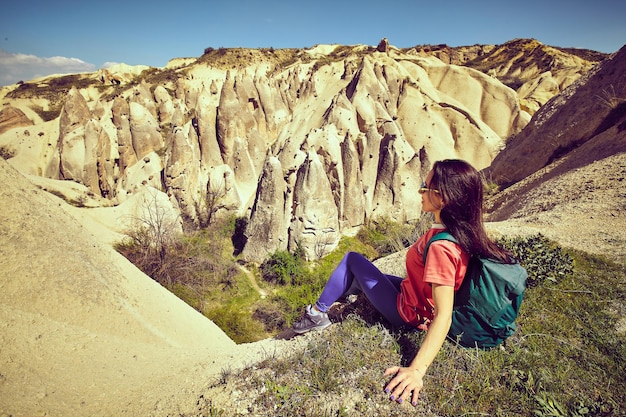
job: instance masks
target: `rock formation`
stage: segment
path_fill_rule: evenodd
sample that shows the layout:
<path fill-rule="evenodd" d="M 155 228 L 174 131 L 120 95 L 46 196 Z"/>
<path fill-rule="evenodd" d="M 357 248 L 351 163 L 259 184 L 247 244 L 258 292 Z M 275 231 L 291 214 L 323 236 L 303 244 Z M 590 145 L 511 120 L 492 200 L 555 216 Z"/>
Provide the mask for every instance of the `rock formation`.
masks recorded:
<path fill-rule="evenodd" d="M 23 111 L 10 105 L 5 105 L 0 111 L 0 134 L 1 134 L 8 130 L 18 127 L 30 126 L 34 124 L 26 115 Z"/>
<path fill-rule="evenodd" d="M 499 153 L 487 171 L 487 175 L 493 180 L 505 186 L 514 183 L 547 166 L 552 162 L 577 149 L 587 149 L 579 153 L 578 162 L 581 166 L 598 159 L 621 152 L 626 151 L 626 46 L 609 59 L 605 60 L 578 82 L 569 87 L 565 92 L 553 98 L 538 111 L 524 130 L 508 141 L 505 149 Z"/>
<path fill-rule="evenodd" d="M 608 55 L 592 51 L 579 49 L 566 49 L 544 45 L 534 39 L 516 39 L 500 45 L 476 45 L 464 47 L 453 48 L 443 45 L 421 47 L 417 49 L 422 54 L 435 56 L 447 63 L 471 67 L 498 79 L 517 92 L 522 109 L 532 114 L 536 111 L 552 97 L 560 93 L 585 74 L 597 63 L 605 59 Z"/>
<path fill-rule="evenodd" d="M 248 218 L 247 243 L 241 255 L 244 260 L 259 262 L 275 250 L 292 250 L 299 244 L 309 258 L 317 258 L 335 246 L 342 234 L 381 216 L 407 221 L 419 218 L 422 207 L 416 191 L 433 160 L 454 157 L 465 158 L 480 169 L 488 167 L 509 138 L 519 133 L 532 116 L 520 106 L 519 95 L 497 78 L 466 66 L 446 63 L 423 50 L 398 50 L 383 39 L 377 47 L 320 46 L 304 51 L 209 50 L 200 59 L 177 62 L 177 67 L 141 71 L 141 79 L 131 79 L 127 68 L 119 83 L 105 73 L 92 75 L 97 87 L 67 90 L 58 120 L 46 123 L 48 133 L 20 148 L 20 131 L 9 122 L 0 125 L 6 132 L 0 136 L 0 142 L 16 148 L 17 156 L 9 160 L 23 172 L 78 182 L 107 204 L 119 204 L 147 186 L 165 191 L 184 220 L 198 226 L 206 216 L 202 203 L 205 193 L 221 190 L 223 202 L 220 215 L 229 213 Z M 5 102 L 33 96 L 33 87 L 25 83 L 6 94 Z M 497 58 L 493 48 L 474 48 L 469 56 Z M 547 75 L 536 71 L 528 74 L 528 82 L 545 85 Z M 63 96 L 63 92 L 39 88 L 40 98 Z M 584 72 L 592 64 L 574 61 L 575 71 Z M 508 73 L 498 66 L 496 76 L 503 77 Z M 523 57 L 526 49 L 515 46 Z"/>

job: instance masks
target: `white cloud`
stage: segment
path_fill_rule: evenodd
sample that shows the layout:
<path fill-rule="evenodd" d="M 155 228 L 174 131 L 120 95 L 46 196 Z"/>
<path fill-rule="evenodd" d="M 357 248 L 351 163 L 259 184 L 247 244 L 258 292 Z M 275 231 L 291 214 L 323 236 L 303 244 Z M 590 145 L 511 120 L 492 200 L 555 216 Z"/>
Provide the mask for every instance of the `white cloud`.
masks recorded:
<path fill-rule="evenodd" d="M 104 64 L 100 67 L 104 69 L 109 68 L 113 66 L 121 64 L 122 63 L 116 62 L 110 62 L 106 61 L 108 62 L 102 63 Z"/>
<path fill-rule="evenodd" d="M 76 58 L 70 58 L 57 56 L 51 57 L 41 57 L 18 53 L 11 53 L 0 49 L 0 86 L 13 84 L 19 81 L 27 81 L 31 79 L 54 74 L 72 74 L 84 72 L 92 72 L 96 70 L 96 66 Z"/>

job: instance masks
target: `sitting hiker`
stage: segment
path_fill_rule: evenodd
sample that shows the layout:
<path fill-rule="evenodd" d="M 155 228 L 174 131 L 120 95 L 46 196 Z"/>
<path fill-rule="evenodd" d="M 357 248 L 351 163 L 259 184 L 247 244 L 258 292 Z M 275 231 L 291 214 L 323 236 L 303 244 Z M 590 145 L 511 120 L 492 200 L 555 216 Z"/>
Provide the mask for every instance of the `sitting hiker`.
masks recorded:
<path fill-rule="evenodd" d="M 488 238 L 482 221 L 483 182 L 480 173 L 464 160 L 444 160 L 435 163 L 419 192 L 422 196 L 422 210 L 434 214 L 434 225 L 412 245 L 406 254 L 406 269 L 407 275 L 405 279 L 384 274 L 362 255 L 354 252 L 347 253 L 332 274 L 315 304 L 308 306 L 302 318 L 293 325 L 293 330 L 298 333 L 325 328 L 331 324 L 326 311 L 340 298 L 357 290 L 361 291 L 378 311 L 394 326 L 410 325 L 428 331 L 415 357 L 407 367 L 394 366 L 387 368 L 383 376 L 392 378 L 385 388 L 391 399 L 401 403 L 408 400 L 416 406 L 419 393 L 423 386 L 424 375 L 441 348 L 451 327 L 455 292 L 460 287 L 466 272 L 471 255 L 489 257 L 505 263 L 513 262 L 510 254 Z M 457 241 L 441 240 L 431 243 L 425 263 L 423 257 L 425 246 L 432 237 L 443 231 L 449 232 Z"/>

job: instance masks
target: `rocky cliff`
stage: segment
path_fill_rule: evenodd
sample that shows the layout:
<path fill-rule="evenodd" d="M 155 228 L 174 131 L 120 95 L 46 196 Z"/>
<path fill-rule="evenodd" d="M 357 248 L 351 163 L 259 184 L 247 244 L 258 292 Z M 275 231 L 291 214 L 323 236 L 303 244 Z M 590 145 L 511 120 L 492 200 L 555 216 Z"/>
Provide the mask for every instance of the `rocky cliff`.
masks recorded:
<path fill-rule="evenodd" d="M 575 169 L 600 159 L 626 151 L 626 46 L 609 58 L 603 61 L 575 83 L 571 85 L 561 94 L 552 98 L 536 113 L 524 130 L 510 139 L 505 149 L 499 153 L 487 171 L 488 175 L 495 181 L 506 186 L 517 182 L 571 153 L 576 152 L 575 164 L 568 169 Z"/>
<path fill-rule="evenodd" d="M 424 46 L 419 48 L 420 52 L 437 57 L 444 62 L 456 65 L 461 65 L 476 69 L 498 79 L 516 91 L 522 108 L 532 114 L 536 111 L 552 97 L 560 93 L 588 72 L 597 63 L 607 58 L 607 54 L 581 49 L 562 48 L 545 45 L 534 39 L 516 39 L 500 45 L 480 45 L 452 48 L 446 45 Z"/>
<path fill-rule="evenodd" d="M 311 259 L 322 255 L 335 246 L 341 235 L 381 215 L 408 222 L 419 217 L 421 208 L 416 190 L 435 159 L 463 157 L 480 169 L 488 167 L 510 137 L 520 134 L 537 107 L 591 69 L 596 60 L 546 48 L 534 41 L 457 49 L 452 59 L 423 46 L 401 50 L 382 42 L 378 47 L 323 45 L 304 50 L 207 49 L 199 59 L 174 60 L 164 69 L 149 68 L 138 74 L 125 66 L 91 74 L 47 78 L 1 89 L 0 142 L 10 162 L 23 173 L 56 180 L 73 181 L 89 189 L 86 198 L 94 205 L 118 205 L 147 186 L 163 191 L 188 225 L 199 225 L 207 193 L 218 194 L 222 213 L 247 217 L 246 244 L 240 256 L 249 261 L 262 261 L 269 253 L 301 246 Z M 570 66 L 557 65 L 561 57 L 569 57 Z M 531 96 L 537 106 L 526 104 Z"/>

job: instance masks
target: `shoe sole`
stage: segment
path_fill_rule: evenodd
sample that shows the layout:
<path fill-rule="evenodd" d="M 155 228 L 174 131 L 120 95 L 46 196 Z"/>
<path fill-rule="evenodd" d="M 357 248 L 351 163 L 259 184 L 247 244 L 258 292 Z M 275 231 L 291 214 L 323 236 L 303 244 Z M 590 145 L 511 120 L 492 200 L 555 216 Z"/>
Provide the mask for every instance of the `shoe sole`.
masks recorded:
<path fill-rule="evenodd" d="M 302 334 L 312 331 L 322 330 L 326 328 L 332 324 L 332 322 L 319 326 L 313 327 L 306 329 L 301 329 L 299 330 L 293 329 L 294 332 L 298 334 Z"/>

